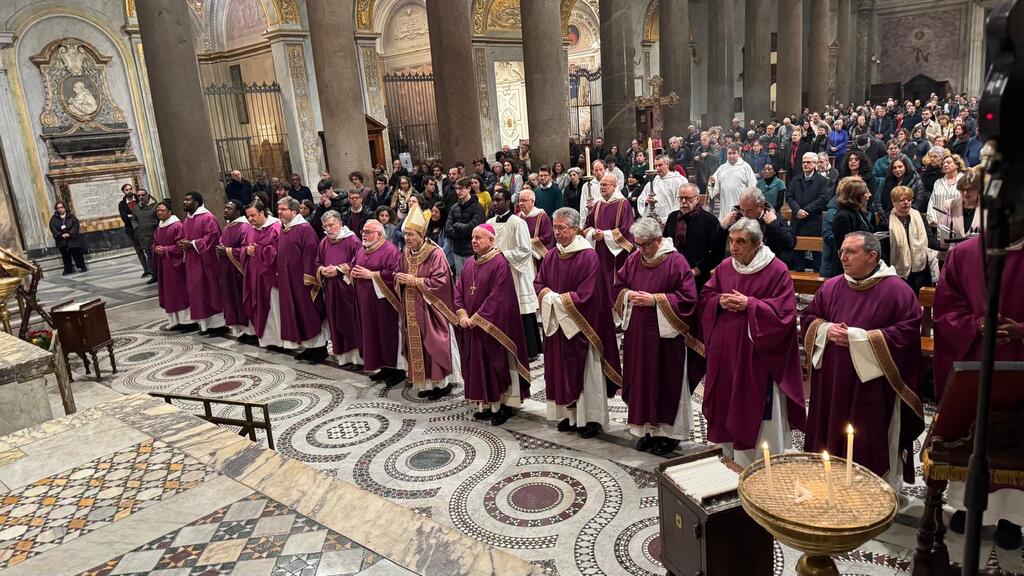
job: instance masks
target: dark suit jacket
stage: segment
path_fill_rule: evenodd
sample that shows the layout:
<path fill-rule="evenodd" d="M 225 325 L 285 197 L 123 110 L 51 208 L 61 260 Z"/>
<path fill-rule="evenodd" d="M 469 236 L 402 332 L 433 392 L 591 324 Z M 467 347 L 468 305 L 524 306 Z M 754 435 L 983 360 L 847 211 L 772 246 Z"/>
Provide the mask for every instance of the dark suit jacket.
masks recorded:
<path fill-rule="evenodd" d="M 787 184 L 787 202 L 793 214 L 791 223 L 797 236 L 821 236 L 822 215 L 830 198 L 830 188 L 827 178 L 816 172 L 807 180 L 801 170 L 800 174 L 792 176 Z M 809 214 L 807 218 L 797 219 L 797 213 L 802 209 Z"/>
<path fill-rule="evenodd" d="M 795 156 L 792 153 L 792 140 L 786 142 L 782 149 L 780 161 L 780 165 L 777 169 L 786 171 L 787 175 L 787 181 L 792 178 L 795 174 L 802 172 L 802 168 L 801 163 L 803 154 L 811 151 L 811 147 L 809 143 L 802 139 L 797 148 Z"/>
<path fill-rule="evenodd" d="M 713 215 L 702 208 L 699 213 L 695 214 L 688 220 L 685 246 L 681 247 L 677 245 L 676 249 L 685 257 L 691 268 L 699 268 L 701 273 L 694 278 L 699 292 L 710 277 L 711 272 L 723 258 L 723 243 L 721 239 L 721 229 L 718 219 Z M 668 215 L 662 236 L 672 238 L 676 241 L 675 235 L 678 221 L 682 215 L 678 210 L 672 212 Z"/>

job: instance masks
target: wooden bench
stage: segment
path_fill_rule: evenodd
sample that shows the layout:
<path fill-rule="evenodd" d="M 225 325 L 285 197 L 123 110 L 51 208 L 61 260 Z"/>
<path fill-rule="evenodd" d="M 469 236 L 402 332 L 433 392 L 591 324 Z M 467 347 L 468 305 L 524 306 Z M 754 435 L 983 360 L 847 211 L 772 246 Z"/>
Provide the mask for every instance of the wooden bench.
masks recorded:
<path fill-rule="evenodd" d="M 820 237 L 814 237 L 798 236 L 795 245 L 794 250 L 798 252 L 804 252 L 808 251 L 815 252 L 823 252 L 823 239 Z"/>
<path fill-rule="evenodd" d="M 790 275 L 794 285 L 795 292 L 798 294 L 815 295 L 827 279 L 821 277 L 815 272 L 790 271 Z"/>
<path fill-rule="evenodd" d="M 933 324 L 933 314 L 932 310 L 934 306 L 935 296 L 935 288 L 925 287 L 919 291 L 918 298 L 923 308 L 923 313 L 921 327 L 921 346 L 922 356 L 928 357 L 932 357 L 934 353 L 934 338 L 932 334 Z"/>

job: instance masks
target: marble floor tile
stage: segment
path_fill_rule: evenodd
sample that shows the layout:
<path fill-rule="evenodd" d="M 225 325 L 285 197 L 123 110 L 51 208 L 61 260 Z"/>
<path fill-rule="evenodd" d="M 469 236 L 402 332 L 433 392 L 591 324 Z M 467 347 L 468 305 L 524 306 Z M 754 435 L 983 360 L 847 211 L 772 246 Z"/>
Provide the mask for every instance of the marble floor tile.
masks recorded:
<path fill-rule="evenodd" d="M 265 559 L 251 560 L 237 562 L 230 576 L 271 576 L 277 563 L 277 558 L 269 558 Z"/>
<path fill-rule="evenodd" d="M 110 574 L 117 575 L 139 572 L 150 572 L 156 565 L 161 555 L 161 551 L 157 550 L 148 550 L 146 551 L 134 552 L 123 556 Z"/>
<path fill-rule="evenodd" d="M 383 560 L 372 565 L 358 572 L 358 576 L 414 576 L 415 573 L 405 569 L 387 560 Z"/>

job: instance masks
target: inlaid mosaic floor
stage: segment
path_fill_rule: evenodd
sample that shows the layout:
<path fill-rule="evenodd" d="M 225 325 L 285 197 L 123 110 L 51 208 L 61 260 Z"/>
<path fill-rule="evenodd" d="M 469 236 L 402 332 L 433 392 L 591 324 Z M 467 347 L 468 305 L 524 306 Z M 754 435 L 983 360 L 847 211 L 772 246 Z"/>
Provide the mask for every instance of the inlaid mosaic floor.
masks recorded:
<path fill-rule="evenodd" d="M 554 432 L 550 424 L 519 416 L 500 429 L 471 421 L 472 407 L 461 400 L 461 389 L 443 401 L 427 402 L 405 388 L 384 389 L 360 375 L 326 367 L 301 365 L 290 358 L 220 340 L 162 332 L 155 322 L 116 335 L 119 373 L 105 383 L 121 393 L 158 392 L 269 402 L 277 450 L 481 540 L 545 567 L 550 574 L 662 574 L 657 518 L 657 491 L 653 470 L 658 460 L 605 440 L 584 441 Z M 913 529 L 905 528 L 892 538 L 874 541 L 838 560 L 843 574 L 907 574 L 913 543 Z M 791 574 L 798 554 L 777 546 L 775 574 Z M 1020 571 L 1020 552 L 997 552 L 991 560 Z M 703 441 L 705 427 L 694 402 L 694 441 Z M 626 407 L 617 399 L 612 402 L 613 419 L 623 421 Z M 544 386 L 538 379 L 533 388 L 541 394 Z M 220 414 L 238 416 L 230 408 Z"/>

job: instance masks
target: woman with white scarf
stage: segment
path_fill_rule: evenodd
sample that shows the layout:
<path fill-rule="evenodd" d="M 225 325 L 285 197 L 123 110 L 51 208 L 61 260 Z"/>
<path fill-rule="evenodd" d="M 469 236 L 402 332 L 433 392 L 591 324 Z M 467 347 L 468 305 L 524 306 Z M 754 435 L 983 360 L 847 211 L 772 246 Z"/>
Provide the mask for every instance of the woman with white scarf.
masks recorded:
<path fill-rule="evenodd" d="M 939 242 L 930 227 L 926 225 L 921 213 L 913 209 L 914 191 L 907 186 L 897 186 L 891 192 L 892 206 L 889 221 L 889 248 L 883 252 L 900 277 L 906 281 L 917 294 L 922 287 L 934 286 L 931 262 L 935 260 L 935 251 L 939 249 Z"/>

